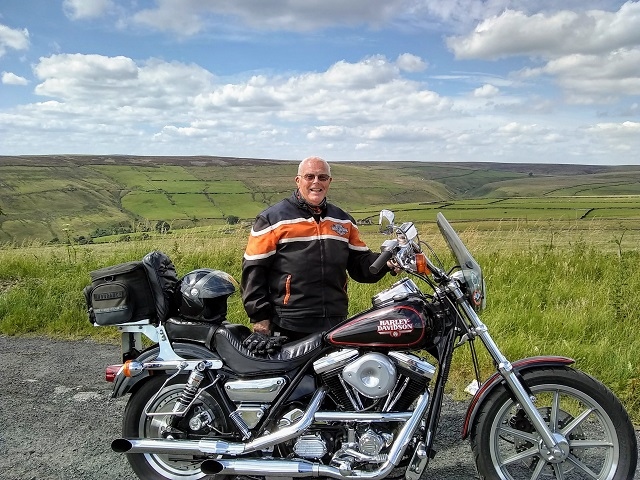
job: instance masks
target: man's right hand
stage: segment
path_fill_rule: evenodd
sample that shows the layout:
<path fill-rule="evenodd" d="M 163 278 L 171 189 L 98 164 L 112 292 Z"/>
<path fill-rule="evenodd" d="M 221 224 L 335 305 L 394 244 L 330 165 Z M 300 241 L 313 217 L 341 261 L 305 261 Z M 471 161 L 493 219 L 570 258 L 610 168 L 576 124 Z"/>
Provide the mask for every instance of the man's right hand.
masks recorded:
<path fill-rule="evenodd" d="M 270 324 L 271 324 L 270 320 L 267 319 L 262 321 L 256 322 L 252 324 L 253 328 L 253 331 L 257 333 L 261 333 L 265 335 L 270 336 L 271 328 Z"/>

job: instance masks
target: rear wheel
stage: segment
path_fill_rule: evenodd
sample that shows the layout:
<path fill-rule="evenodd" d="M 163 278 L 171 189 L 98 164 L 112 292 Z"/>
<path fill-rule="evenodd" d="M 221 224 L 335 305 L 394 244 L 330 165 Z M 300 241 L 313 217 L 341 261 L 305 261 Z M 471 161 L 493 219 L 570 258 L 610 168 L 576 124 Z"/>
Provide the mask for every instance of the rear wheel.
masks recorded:
<path fill-rule="evenodd" d="M 125 409 L 123 423 L 123 433 L 125 438 L 163 438 L 171 412 L 184 387 L 185 375 L 172 380 L 155 396 L 169 377 L 165 375 L 153 377 L 132 395 Z M 200 470 L 200 464 L 207 457 L 184 454 L 162 454 L 139 453 L 135 454 L 127 454 L 128 461 L 139 478 L 158 480 L 170 479 L 175 480 L 194 480 L 203 478 L 205 474 Z M 229 431 L 226 417 L 215 399 L 204 390 L 177 427 L 186 433 L 178 438 L 198 439 L 205 435 L 215 435 Z M 167 411 L 167 415 L 148 416 L 147 413 L 160 413 Z"/>
<path fill-rule="evenodd" d="M 566 367 L 533 370 L 523 373 L 524 381 L 535 398 L 534 404 L 553 433 L 567 441 L 564 450 L 567 458 L 559 462 L 550 461 L 545 457 L 546 447 L 527 416 L 505 387 L 496 388 L 481 406 L 471 431 L 471 443 L 478 471 L 482 479 L 525 480 L 547 479 L 578 480 L 620 480 L 633 478 L 637 460 L 637 445 L 633 427 L 627 414 L 620 402 L 605 386 L 588 375 Z"/>

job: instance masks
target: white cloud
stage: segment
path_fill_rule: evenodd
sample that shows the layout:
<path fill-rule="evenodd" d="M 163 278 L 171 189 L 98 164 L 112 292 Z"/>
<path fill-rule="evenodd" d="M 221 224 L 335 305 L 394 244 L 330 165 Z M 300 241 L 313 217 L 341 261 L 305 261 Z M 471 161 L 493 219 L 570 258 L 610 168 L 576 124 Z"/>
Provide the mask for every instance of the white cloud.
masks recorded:
<path fill-rule="evenodd" d="M 473 96 L 479 98 L 489 98 L 497 96 L 501 92 L 498 88 L 493 85 L 489 84 L 485 84 L 478 88 L 473 91 Z"/>
<path fill-rule="evenodd" d="M 26 28 L 22 30 L 13 29 L 5 25 L 0 24 L 0 57 L 4 56 L 9 49 L 14 50 L 27 50 L 29 47 L 29 33 Z"/>
<path fill-rule="evenodd" d="M 113 8 L 113 4 L 112 0 L 63 0 L 63 9 L 68 18 L 75 20 L 79 20 L 97 18 L 102 16 Z"/>
<path fill-rule="evenodd" d="M 625 121 L 621 123 L 599 123 L 589 129 L 592 132 L 600 134 L 605 134 L 610 137 L 633 139 L 637 142 L 640 141 L 640 122 Z"/>
<path fill-rule="evenodd" d="M 399 69 L 409 72 L 419 72 L 423 71 L 428 67 L 428 63 L 421 58 L 412 54 L 406 53 L 398 56 L 396 63 Z"/>
<path fill-rule="evenodd" d="M 0 118 L 0 127 L 25 134 L 40 131 L 52 132 L 66 130 L 71 144 L 99 146 L 90 137 L 99 133 L 106 148 L 126 143 L 126 138 L 135 138 L 147 153 L 151 141 L 170 145 L 176 138 L 187 138 L 196 145 L 223 149 L 217 154 L 237 154 L 238 144 L 248 148 L 259 145 L 280 143 L 291 149 L 296 137 L 310 141 L 356 144 L 423 138 L 433 136 L 433 128 L 425 126 L 423 122 L 450 114 L 452 103 L 417 82 L 403 78 L 401 69 L 383 56 L 369 57 L 354 63 L 340 61 L 321 72 L 309 72 L 285 77 L 260 75 L 236 83 L 220 83 L 214 75 L 198 66 L 154 59 L 139 63 L 126 56 L 110 57 L 98 55 L 62 54 L 41 58 L 33 71 L 39 83 L 35 88 L 36 93 L 51 100 L 26 105 Z M 417 56 L 404 56 L 402 62 L 417 66 L 424 64 Z"/>
<path fill-rule="evenodd" d="M 640 2 L 626 2 L 616 11 L 591 10 L 580 12 L 566 10 L 550 13 L 527 14 L 521 11 L 508 10 L 483 21 L 470 34 L 451 37 L 447 39 L 448 46 L 459 59 L 496 59 L 509 56 L 530 56 L 544 59 L 545 63 L 538 67 L 527 67 L 516 73 L 520 79 L 529 79 L 542 75 L 551 76 L 563 89 L 568 103 L 582 104 L 611 103 L 625 96 L 640 95 L 640 14 Z"/>
<path fill-rule="evenodd" d="M 623 154 L 628 154 L 630 158 L 635 158 L 640 148 L 640 122 L 625 121 L 620 123 L 599 123 L 588 128 L 587 131 L 609 146 L 611 150 Z"/>
<path fill-rule="evenodd" d="M 27 79 L 23 77 L 17 75 L 11 72 L 2 72 L 1 80 L 3 84 L 10 85 L 26 85 L 29 83 Z"/>
<path fill-rule="evenodd" d="M 196 97 L 194 105 L 202 111 L 239 108 L 290 122 L 318 121 L 322 124 L 338 122 L 345 123 L 369 123 L 392 117 L 399 121 L 410 118 L 418 112 L 425 116 L 438 115 L 452 106 L 434 92 L 425 89 L 418 83 L 404 79 L 396 65 L 382 56 L 368 57 L 357 63 L 340 61 L 329 67 L 325 72 L 294 75 L 287 78 L 256 76 L 244 83 L 221 85 Z"/>
<path fill-rule="evenodd" d="M 488 18 L 480 23 L 470 34 L 451 37 L 446 40 L 448 45 L 458 59 L 493 59 L 516 55 L 538 55 L 544 58 L 555 58 L 569 54 L 601 54 L 640 43 L 640 2 L 627 2 L 616 12 L 593 10 L 582 12 L 576 12 L 565 10 L 552 13 L 540 13 L 529 15 L 520 11 L 508 10 L 499 15 Z"/>
<path fill-rule="evenodd" d="M 140 65 L 125 56 L 109 57 L 99 55 L 61 54 L 39 59 L 40 63 L 34 67 L 34 72 L 41 81 L 34 90 L 37 94 L 61 99 L 70 106 L 93 105 L 111 109 L 134 108 L 154 110 L 162 110 L 172 106 L 183 109 L 193 95 L 208 87 L 212 78 L 211 74 L 200 67 L 176 62 L 170 63 L 152 59 Z"/>

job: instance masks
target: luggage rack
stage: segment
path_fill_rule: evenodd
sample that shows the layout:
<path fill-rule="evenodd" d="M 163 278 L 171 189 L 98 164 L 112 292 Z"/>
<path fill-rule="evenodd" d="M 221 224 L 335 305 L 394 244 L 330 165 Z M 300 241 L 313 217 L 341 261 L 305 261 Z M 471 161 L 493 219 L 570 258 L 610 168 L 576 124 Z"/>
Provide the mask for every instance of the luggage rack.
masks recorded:
<path fill-rule="evenodd" d="M 160 342 L 160 335 L 156 326 L 153 325 L 150 319 L 144 319 L 138 321 L 115 325 L 121 334 L 121 349 L 123 362 L 137 358 L 144 348 L 143 341 L 143 335 L 153 342 L 159 344 L 162 352 L 162 342 Z M 163 334 L 166 340 L 166 333 Z"/>

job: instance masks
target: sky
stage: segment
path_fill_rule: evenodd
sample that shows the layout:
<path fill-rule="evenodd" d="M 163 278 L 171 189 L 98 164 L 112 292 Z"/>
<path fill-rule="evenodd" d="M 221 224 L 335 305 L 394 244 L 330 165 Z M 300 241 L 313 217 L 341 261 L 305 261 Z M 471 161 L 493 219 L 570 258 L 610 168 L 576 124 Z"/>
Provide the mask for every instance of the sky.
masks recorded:
<path fill-rule="evenodd" d="M 640 165 L 640 1 L 599 0 L 2 0 L 0 7 L 0 155 L 92 154 L 111 155 L 205 155 L 297 160 L 316 154 L 330 161 L 409 161 Z"/>

